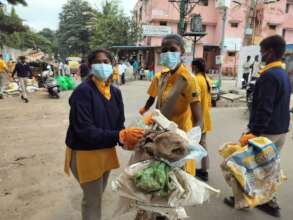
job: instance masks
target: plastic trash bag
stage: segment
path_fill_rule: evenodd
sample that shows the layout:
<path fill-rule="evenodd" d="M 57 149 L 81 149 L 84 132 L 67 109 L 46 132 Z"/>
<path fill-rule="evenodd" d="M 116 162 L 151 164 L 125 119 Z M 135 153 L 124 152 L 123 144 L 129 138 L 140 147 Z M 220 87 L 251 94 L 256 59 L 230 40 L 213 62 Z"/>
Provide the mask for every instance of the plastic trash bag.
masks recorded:
<path fill-rule="evenodd" d="M 244 147 L 241 147 L 234 144 L 226 144 L 220 148 L 219 153 L 224 157 L 224 161 L 221 166 L 225 180 L 232 189 L 235 199 L 235 208 L 254 207 L 266 203 L 272 199 L 276 191 L 278 185 L 284 181 L 280 166 L 279 150 L 276 147 L 270 140 L 264 137 L 258 137 L 249 140 L 248 145 Z"/>
<path fill-rule="evenodd" d="M 76 83 L 74 79 L 70 76 L 59 76 L 57 77 L 56 78 L 57 82 L 59 87 L 62 91 L 71 90 L 75 89 L 76 85 Z"/>
<path fill-rule="evenodd" d="M 145 192 L 160 196 L 166 196 L 170 194 L 170 192 L 174 190 L 174 186 L 172 186 L 172 185 L 169 178 L 169 173 L 171 169 L 166 163 L 158 161 L 154 161 L 154 162 L 150 164 L 150 166 L 142 170 L 135 174 L 134 178 L 135 186 Z"/>
<path fill-rule="evenodd" d="M 175 188 L 168 196 L 158 196 L 146 193 L 137 188 L 134 183 L 133 178 L 137 173 L 146 168 L 149 167 L 153 160 L 149 160 L 134 164 L 125 169 L 123 173 L 112 182 L 112 190 L 124 198 L 117 211 L 117 216 L 124 214 L 130 210 L 125 208 L 126 207 L 134 206 L 134 208 L 148 211 L 157 212 L 168 217 L 175 217 L 179 213 L 175 210 L 182 209 L 186 206 L 192 206 L 202 204 L 206 201 L 208 201 L 211 196 L 218 195 L 220 191 L 211 187 L 195 178 L 181 169 L 179 168 L 172 169 L 169 173 L 169 177 Z M 183 218 L 180 215 L 179 218 Z M 127 199 L 129 199 L 127 203 Z"/>

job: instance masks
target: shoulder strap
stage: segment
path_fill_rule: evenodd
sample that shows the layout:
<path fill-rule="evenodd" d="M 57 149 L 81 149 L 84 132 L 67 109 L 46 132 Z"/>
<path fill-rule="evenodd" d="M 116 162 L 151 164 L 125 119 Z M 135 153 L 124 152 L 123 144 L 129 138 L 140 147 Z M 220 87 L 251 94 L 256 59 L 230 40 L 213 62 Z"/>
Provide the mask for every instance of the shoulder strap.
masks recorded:
<path fill-rule="evenodd" d="M 174 107 L 178 98 L 186 86 L 187 82 L 185 78 L 181 77 L 179 77 L 177 81 L 175 83 L 173 87 L 167 97 L 163 105 L 161 102 L 161 99 L 162 95 L 167 83 L 163 84 L 163 82 L 159 84 L 160 86 L 160 90 L 158 96 L 157 107 L 166 118 L 170 119 L 173 113 L 174 109 Z"/>

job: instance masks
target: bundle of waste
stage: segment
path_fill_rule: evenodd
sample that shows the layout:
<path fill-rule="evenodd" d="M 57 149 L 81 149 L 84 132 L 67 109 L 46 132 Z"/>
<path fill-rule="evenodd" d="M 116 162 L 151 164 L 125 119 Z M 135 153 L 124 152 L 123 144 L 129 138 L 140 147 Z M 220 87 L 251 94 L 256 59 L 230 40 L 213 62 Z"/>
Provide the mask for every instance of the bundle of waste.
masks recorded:
<path fill-rule="evenodd" d="M 183 170 L 187 160 L 196 160 L 201 161 L 207 154 L 206 150 L 199 144 L 201 133 L 201 128 L 194 128 L 191 132 L 187 133 L 179 129 L 175 123 L 167 120 L 157 109 L 153 115 L 154 124 L 151 126 L 142 125 L 142 120 L 136 120 L 136 124 L 132 124 L 133 127 L 138 125 L 146 130 L 144 137 L 136 146 L 129 163 L 131 165 L 125 169 L 122 174 L 115 179 L 112 183 L 112 189 L 121 196 L 118 209 L 115 213 L 116 217 L 133 210 L 143 210 L 146 212 L 153 212 L 158 213 L 171 219 L 181 219 L 187 217 L 184 207 L 202 204 L 206 201 L 213 195 L 217 195 L 220 191 L 198 180 Z"/>
<path fill-rule="evenodd" d="M 162 158 L 167 160 L 171 162 L 177 161 L 183 158 L 190 152 L 189 149 L 189 145 L 188 141 L 176 133 L 172 131 L 163 131 L 149 130 L 145 133 L 144 137 L 139 143 L 137 147 L 145 151 L 151 156 L 155 157 L 156 158 Z"/>
<path fill-rule="evenodd" d="M 256 137 L 248 141 L 248 145 L 243 147 L 237 144 L 226 144 L 220 148 L 219 153 L 224 158 L 224 162 L 220 165 L 226 181 L 232 189 L 234 196 L 235 203 L 235 208 L 255 207 L 271 200 L 276 192 L 276 187 L 284 180 L 284 176 L 282 174 L 280 164 L 280 153 L 276 146 L 268 139 L 264 137 Z"/>

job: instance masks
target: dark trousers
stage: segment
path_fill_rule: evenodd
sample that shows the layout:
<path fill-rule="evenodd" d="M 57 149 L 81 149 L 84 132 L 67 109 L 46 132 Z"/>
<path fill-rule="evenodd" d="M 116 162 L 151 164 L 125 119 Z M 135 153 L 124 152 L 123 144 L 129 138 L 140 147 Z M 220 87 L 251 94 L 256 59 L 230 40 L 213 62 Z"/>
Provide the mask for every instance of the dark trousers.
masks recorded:
<path fill-rule="evenodd" d="M 124 72 L 121 76 L 121 81 L 122 85 L 125 84 L 125 74 Z"/>

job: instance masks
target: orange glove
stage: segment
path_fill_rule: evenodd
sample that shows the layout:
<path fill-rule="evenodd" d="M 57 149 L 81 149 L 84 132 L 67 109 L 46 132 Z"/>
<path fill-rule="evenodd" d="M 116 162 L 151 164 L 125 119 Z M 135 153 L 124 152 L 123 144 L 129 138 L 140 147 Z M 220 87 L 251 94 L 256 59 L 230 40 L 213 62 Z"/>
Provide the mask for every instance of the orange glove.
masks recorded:
<path fill-rule="evenodd" d="M 241 146 L 246 146 L 247 145 L 249 140 L 255 138 L 256 136 L 254 134 L 250 133 L 246 134 L 245 134 L 240 138 L 240 142 Z"/>
<path fill-rule="evenodd" d="M 120 131 L 119 135 L 119 139 L 121 143 L 125 145 L 124 148 L 128 150 L 133 150 L 134 148 L 137 144 L 141 138 L 143 138 L 144 133 L 144 129 L 138 128 L 127 128 L 121 131 Z"/>
<path fill-rule="evenodd" d="M 149 114 L 144 117 L 144 122 L 146 125 L 150 125 L 154 124 L 154 120 L 152 118 L 152 113 Z"/>
<path fill-rule="evenodd" d="M 142 116 L 143 115 L 148 111 L 144 108 L 146 107 L 141 107 L 143 108 L 140 108 L 139 112 Z"/>

